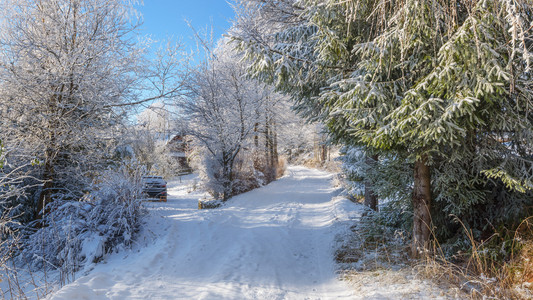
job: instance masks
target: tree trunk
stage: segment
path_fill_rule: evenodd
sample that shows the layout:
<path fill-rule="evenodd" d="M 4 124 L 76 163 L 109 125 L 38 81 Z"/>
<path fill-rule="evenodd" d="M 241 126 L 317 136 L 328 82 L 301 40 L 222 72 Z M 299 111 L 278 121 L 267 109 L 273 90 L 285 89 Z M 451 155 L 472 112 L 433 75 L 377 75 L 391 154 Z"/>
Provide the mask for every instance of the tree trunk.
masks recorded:
<path fill-rule="evenodd" d="M 253 159 L 253 166 L 255 170 L 260 170 L 261 168 L 261 163 L 259 153 L 259 124 L 257 121 L 254 125 L 254 140 Z"/>
<path fill-rule="evenodd" d="M 364 193 L 364 205 L 370 208 L 375 211 L 378 211 L 378 200 L 377 196 L 374 192 L 373 188 L 371 184 L 368 180 L 365 180 L 364 185 L 365 190 Z M 374 167 L 375 163 L 378 159 L 378 155 L 373 155 L 371 156 L 366 156 L 365 161 L 368 166 L 373 167 Z"/>
<path fill-rule="evenodd" d="M 274 169 L 274 162 L 273 145 L 272 130 L 270 120 L 267 116 L 267 118 L 265 126 L 265 144 L 266 152 L 265 150 L 266 161 L 265 174 L 267 182 L 269 182 L 273 181 L 275 176 Z"/>
<path fill-rule="evenodd" d="M 254 125 L 254 145 L 257 150 L 259 147 L 259 137 L 258 132 L 259 124 L 257 121 Z"/>
<path fill-rule="evenodd" d="M 277 138 L 276 125 L 274 122 L 271 126 L 271 137 L 272 141 L 271 146 L 271 156 L 273 177 L 272 180 L 275 180 L 277 176 L 277 171 L 279 167 L 278 162 L 279 164 L 279 157 L 277 148 L 278 146 Z"/>
<path fill-rule="evenodd" d="M 42 190 L 39 195 L 39 199 L 37 205 L 37 211 L 34 219 L 39 219 L 43 216 L 45 212 L 44 210 L 47 204 L 51 202 L 51 195 L 54 184 L 54 168 L 53 159 L 54 155 L 53 150 L 49 148 L 45 152 L 45 156 L 44 169 L 42 177 L 43 182 L 44 182 Z"/>
<path fill-rule="evenodd" d="M 223 202 L 226 202 L 231 196 L 232 192 L 233 174 L 232 170 L 233 162 L 225 158 L 223 161 Z"/>
<path fill-rule="evenodd" d="M 322 141 L 320 147 L 320 161 L 322 164 L 326 162 L 327 161 L 328 147 L 325 142 L 326 141 Z"/>
<path fill-rule="evenodd" d="M 45 209 L 47 204 L 51 202 L 52 191 L 56 183 L 54 182 L 55 172 L 55 163 L 57 152 L 57 138 L 55 132 L 56 125 L 55 121 L 53 124 L 49 125 L 47 129 L 49 130 L 48 138 L 49 138 L 47 147 L 46 147 L 44 155 L 44 168 L 42 176 L 43 187 L 39 195 L 37 206 L 37 211 L 34 219 L 40 219 L 45 213 Z M 57 98 L 52 97 L 49 105 L 49 109 L 53 111 L 55 108 Z"/>
<path fill-rule="evenodd" d="M 431 178 L 430 169 L 427 163 L 427 155 L 424 155 L 415 162 L 414 173 L 414 189 L 412 198 L 414 214 L 413 233 L 413 239 L 411 247 L 411 253 L 414 258 L 420 257 L 420 254 L 424 251 L 428 249 L 431 230 L 431 217 L 430 213 L 431 199 Z"/>

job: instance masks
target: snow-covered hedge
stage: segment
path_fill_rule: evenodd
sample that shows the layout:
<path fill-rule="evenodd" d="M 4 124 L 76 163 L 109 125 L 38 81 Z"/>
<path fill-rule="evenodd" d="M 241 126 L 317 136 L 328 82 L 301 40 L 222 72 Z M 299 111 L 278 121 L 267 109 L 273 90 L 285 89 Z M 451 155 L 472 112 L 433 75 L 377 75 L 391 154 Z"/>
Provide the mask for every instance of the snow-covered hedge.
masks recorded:
<path fill-rule="evenodd" d="M 108 170 L 93 187 L 93 191 L 85 196 L 79 201 L 54 201 L 47 206 L 45 215 L 41 221 L 41 228 L 27 238 L 24 242 L 21 258 L 35 267 L 57 269 L 67 276 L 87 265 L 100 260 L 106 254 L 130 245 L 141 223 L 141 218 L 144 212 L 141 200 L 141 181 L 143 170 L 124 166 L 116 170 Z"/>

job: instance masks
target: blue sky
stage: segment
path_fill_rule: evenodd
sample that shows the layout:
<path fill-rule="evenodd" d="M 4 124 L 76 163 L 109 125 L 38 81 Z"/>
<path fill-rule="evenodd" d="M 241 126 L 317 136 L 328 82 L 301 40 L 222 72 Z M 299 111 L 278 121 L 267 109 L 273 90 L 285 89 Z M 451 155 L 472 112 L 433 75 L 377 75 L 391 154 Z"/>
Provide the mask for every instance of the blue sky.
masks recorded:
<path fill-rule="evenodd" d="M 153 39 L 161 41 L 168 37 L 172 37 L 181 41 L 186 47 L 187 51 L 191 50 L 196 51 L 196 44 L 193 32 L 187 24 L 185 20 L 189 21 L 197 31 L 205 31 L 207 27 L 213 26 L 215 40 L 219 40 L 230 26 L 230 20 L 234 15 L 231 7 L 226 0 L 144 0 L 144 4 L 135 7 L 138 12 L 142 14 L 143 22 L 141 29 L 140 34 L 145 35 L 151 35 Z M 200 56 L 196 53 L 195 60 Z"/>
<path fill-rule="evenodd" d="M 158 40 L 163 40 L 168 36 L 172 36 L 181 40 L 189 48 L 195 48 L 196 44 L 193 37 L 193 33 L 184 20 L 188 20 L 194 27 L 198 31 L 204 31 L 207 26 L 213 26 L 215 35 L 215 39 L 219 39 L 222 35 L 230 26 L 229 20 L 233 17 L 233 12 L 231 6 L 224 0 L 144 0 L 144 5 L 136 7 L 143 16 L 143 24 L 141 33 L 151 35 Z"/>

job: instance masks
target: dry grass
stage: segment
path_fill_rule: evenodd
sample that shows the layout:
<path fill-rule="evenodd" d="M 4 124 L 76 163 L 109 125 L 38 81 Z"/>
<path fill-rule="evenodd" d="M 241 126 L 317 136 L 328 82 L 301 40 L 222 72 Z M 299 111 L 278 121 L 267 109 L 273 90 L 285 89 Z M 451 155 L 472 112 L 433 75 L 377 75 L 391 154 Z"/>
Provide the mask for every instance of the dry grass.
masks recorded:
<path fill-rule="evenodd" d="M 397 270 L 389 269 L 380 269 L 369 271 L 351 271 L 343 274 L 342 279 L 346 281 L 357 291 L 356 295 L 361 299 L 466 299 L 467 297 L 464 293 L 454 286 L 446 285 L 442 283 L 436 284 L 432 280 L 427 280 L 418 275 L 415 269 L 406 267 Z"/>
<path fill-rule="evenodd" d="M 410 260 L 407 254 L 409 249 L 403 233 L 383 228 L 373 231 L 381 225 L 373 226 L 366 219 L 351 228 L 351 234 L 348 239 L 343 237 L 335 254 L 335 258 L 340 268 L 341 278 L 352 285 L 361 299 L 464 299 L 466 294 L 446 281 L 433 280 L 421 275 L 420 271 L 417 267 L 418 261 Z"/>
<path fill-rule="evenodd" d="M 278 166 L 276 170 L 276 178 L 281 178 L 285 173 L 288 165 L 286 157 L 282 156 L 278 158 Z"/>
<path fill-rule="evenodd" d="M 449 259 L 443 252 L 441 246 L 434 242 L 432 254 L 427 256 L 425 260 L 418 264 L 417 268 L 422 276 L 439 281 L 445 281 L 458 287 L 473 299 L 533 299 L 533 230 L 530 217 L 524 220 L 513 234 L 510 259 L 501 258 L 506 251 L 505 246 L 510 241 L 500 240 L 495 244 L 499 247 L 494 249 L 494 243 L 490 243 L 491 239 L 480 242 L 475 240 L 472 233 L 463 225 L 466 235 L 470 241 L 471 249 L 468 253 L 460 253 Z M 495 234 L 492 238 L 494 239 L 499 235 Z M 514 253 L 515 249 L 519 252 Z"/>
<path fill-rule="evenodd" d="M 308 159 L 301 161 L 301 165 L 305 166 L 305 167 L 323 170 L 333 173 L 338 173 L 341 171 L 340 162 L 339 162 L 335 160 L 328 160 L 324 162 L 318 161 L 317 160 L 313 158 L 314 159 Z"/>
<path fill-rule="evenodd" d="M 359 227 L 355 226 L 352 229 L 352 235 L 349 239 L 344 241 L 335 253 L 335 258 L 338 264 L 343 264 L 350 269 L 358 271 L 369 271 L 386 268 L 400 268 L 408 266 L 408 258 L 403 243 L 396 238 L 389 238 L 385 236 L 380 237 L 376 235 L 372 237 L 365 236 L 366 233 L 358 231 Z"/>
<path fill-rule="evenodd" d="M 412 260 L 407 256 L 408 241 L 396 232 L 384 229 L 375 229 L 380 226 L 367 221 L 358 222 L 352 228 L 350 238 L 342 238 L 335 256 L 343 278 L 350 281 L 360 291 L 364 290 L 366 285 L 379 281 L 380 285 L 386 286 L 392 284 L 400 285 L 399 289 L 403 294 L 392 295 L 399 298 L 433 297 L 451 299 L 533 299 L 533 216 L 523 221 L 515 232 L 510 249 L 515 251 L 508 260 L 502 261 L 500 256 L 494 254 L 495 248 L 489 248 L 489 241 L 477 242 L 469 231 L 465 230 L 471 244 L 471 251 L 450 257 L 444 254 L 441 246 L 436 241 L 424 259 Z M 400 286 L 406 277 L 414 280 L 431 281 L 433 285 L 426 286 L 433 293 L 426 295 L 409 293 L 407 289 Z M 496 251 L 505 252 L 504 245 L 500 242 L 500 248 Z"/>

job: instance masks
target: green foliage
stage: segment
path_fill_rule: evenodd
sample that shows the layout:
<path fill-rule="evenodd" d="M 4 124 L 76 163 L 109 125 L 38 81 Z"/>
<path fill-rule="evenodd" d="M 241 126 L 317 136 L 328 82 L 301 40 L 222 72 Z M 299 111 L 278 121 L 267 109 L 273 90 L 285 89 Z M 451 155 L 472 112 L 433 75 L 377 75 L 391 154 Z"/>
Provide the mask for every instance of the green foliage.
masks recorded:
<path fill-rule="evenodd" d="M 531 181 L 514 177 L 509 174 L 505 171 L 498 168 L 493 168 L 495 169 L 485 170 L 481 171 L 482 174 L 491 179 L 500 179 L 507 189 L 523 193 L 532 189 L 532 185 Z"/>
<path fill-rule="evenodd" d="M 462 230 L 450 215 L 456 216 L 471 228 L 475 238 L 483 239 L 499 225 L 516 226 L 515 222 L 531 214 L 533 173 L 533 117 L 530 111 L 533 106 L 532 40 L 533 4 L 530 0 L 501 1 L 497 0 L 483 0 L 470 2 L 431 0 L 384 1 L 356 0 L 302 0 L 294 2 L 292 23 L 267 14 L 259 14 L 277 25 L 275 33 L 266 33 L 268 43 L 250 43 L 253 39 L 237 36 L 251 61 L 251 73 L 260 78 L 269 78 L 281 90 L 291 95 L 301 115 L 324 121 L 334 142 L 359 147 L 363 152 L 378 153 L 381 159 L 375 168 L 364 170 L 364 177 L 371 180 L 380 199 L 391 199 L 407 204 L 412 191 L 412 162 L 427 154 L 432 176 L 432 213 L 435 232 L 441 240 L 455 239 Z M 349 178 L 361 180 L 362 175 L 345 166 Z"/>
<path fill-rule="evenodd" d="M 32 166 L 40 166 L 42 165 L 42 161 L 37 158 L 36 158 L 32 160 L 31 163 Z"/>

